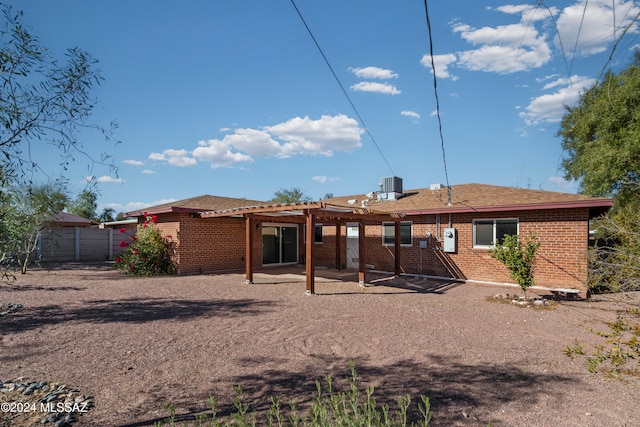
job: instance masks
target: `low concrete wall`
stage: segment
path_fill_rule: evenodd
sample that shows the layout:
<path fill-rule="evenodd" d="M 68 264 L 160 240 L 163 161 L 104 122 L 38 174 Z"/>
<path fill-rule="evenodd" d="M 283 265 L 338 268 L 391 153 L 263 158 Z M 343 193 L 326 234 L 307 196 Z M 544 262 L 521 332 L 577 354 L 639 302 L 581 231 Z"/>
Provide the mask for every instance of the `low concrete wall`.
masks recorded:
<path fill-rule="evenodd" d="M 126 234 L 110 228 L 105 229 L 76 227 L 57 227 L 46 230 L 42 235 L 37 256 L 41 262 L 95 261 L 113 260 L 122 253 L 121 242 L 129 240 L 130 233 L 135 233 L 135 229 Z"/>

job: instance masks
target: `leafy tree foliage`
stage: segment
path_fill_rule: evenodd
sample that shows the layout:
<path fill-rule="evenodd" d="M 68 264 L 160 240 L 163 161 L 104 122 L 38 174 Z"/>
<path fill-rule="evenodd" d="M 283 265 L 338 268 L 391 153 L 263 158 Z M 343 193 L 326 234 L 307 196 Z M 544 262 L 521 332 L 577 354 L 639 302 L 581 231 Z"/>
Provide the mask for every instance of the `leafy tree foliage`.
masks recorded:
<path fill-rule="evenodd" d="M 274 197 L 271 201 L 278 203 L 293 203 L 310 202 L 312 199 L 304 194 L 302 190 L 298 187 L 294 187 L 290 189 L 281 189 L 275 192 Z"/>
<path fill-rule="evenodd" d="M 5 187 L 0 193 L 0 268 L 7 270 L 18 268 L 22 274 L 26 273 L 29 263 L 34 260 L 37 246 L 41 236 L 48 228 L 47 224 L 52 214 L 59 211 L 66 197 L 63 192 L 55 187 L 46 185 L 33 188 L 15 185 L 10 187 Z"/>
<path fill-rule="evenodd" d="M 87 157 L 91 165 L 98 163 L 114 167 L 108 155 L 102 154 L 99 159 L 91 158 L 78 138 L 80 130 L 90 128 L 97 130 L 110 139 L 116 126 L 113 122 L 109 128 L 88 124 L 88 119 L 97 103 L 91 92 L 101 83 L 102 78 L 96 67 L 97 61 L 87 52 L 75 48 L 67 50 L 65 63 L 59 63 L 23 23 L 23 14 L 6 6 L 1 9 L 4 21 L 0 26 L 0 168 L 2 181 L 17 180 L 30 182 L 32 174 L 39 171 L 44 172 L 31 156 L 43 144 L 50 144 L 59 150 L 61 157 L 60 163 L 63 172 L 77 154 Z"/>
<path fill-rule="evenodd" d="M 640 52 L 630 66 L 619 74 L 608 72 L 601 83 L 585 92 L 576 107 L 568 107 L 558 134 L 562 137 L 564 149 L 567 155 L 563 163 L 567 178 L 579 181 L 583 193 L 595 196 L 616 196 L 616 208 L 629 204 L 640 207 L 640 132 Z"/>
<path fill-rule="evenodd" d="M 100 214 L 96 219 L 101 223 L 115 221 L 114 216 L 116 213 L 114 209 L 110 208 L 104 208 Z"/>
<path fill-rule="evenodd" d="M 635 291 L 640 290 L 640 213 L 635 206 L 625 205 L 614 215 L 608 215 L 597 220 L 594 225 L 597 235 L 596 243 L 589 251 L 589 273 L 588 288 L 594 292 L 606 292 Z"/>
<path fill-rule="evenodd" d="M 69 208 L 69 213 L 88 219 L 97 219 L 97 212 L 96 214 L 97 207 L 97 194 L 89 190 L 83 190 L 78 196 L 75 201 L 72 202 Z"/>

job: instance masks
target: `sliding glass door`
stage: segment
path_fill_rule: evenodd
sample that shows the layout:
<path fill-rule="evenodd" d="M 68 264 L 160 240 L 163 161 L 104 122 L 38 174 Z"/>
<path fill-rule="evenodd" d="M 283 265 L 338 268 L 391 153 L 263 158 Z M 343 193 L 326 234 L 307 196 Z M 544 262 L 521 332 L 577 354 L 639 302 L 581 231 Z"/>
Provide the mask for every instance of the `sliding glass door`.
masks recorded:
<path fill-rule="evenodd" d="M 298 260 L 298 229 L 297 225 L 279 225 L 265 224 L 262 226 L 263 258 L 263 264 L 275 264 L 296 263 Z"/>

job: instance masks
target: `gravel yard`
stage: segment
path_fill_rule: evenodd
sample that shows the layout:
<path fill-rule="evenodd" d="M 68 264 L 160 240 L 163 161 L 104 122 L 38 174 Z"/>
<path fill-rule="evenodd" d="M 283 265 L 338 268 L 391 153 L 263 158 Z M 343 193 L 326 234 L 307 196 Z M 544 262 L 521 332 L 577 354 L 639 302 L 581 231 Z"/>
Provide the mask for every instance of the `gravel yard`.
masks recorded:
<path fill-rule="evenodd" d="M 255 285 L 244 285 L 244 274 L 143 278 L 124 276 L 107 265 L 74 265 L 63 268 L 34 269 L 11 285 L 0 285 L 0 302 L 18 308 L 0 317 L 0 381 L 9 382 L 19 377 L 77 389 L 76 395 L 91 396 L 93 407 L 73 424 L 79 426 L 149 426 L 167 416 L 162 404 L 169 402 L 176 406 L 177 420 L 190 420 L 206 409 L 208 396 L 213 393 L 225 412 L 235 398 L 231 387 L 240 385 L 252 410 L 265 411 L 272 396 L 307 405 L 315 389 L 315 380 L 331 376 L 343 387 L 353 360 L 362 386 L 374 385 L 376 401 L 394 404 L 396 397 L 411 394 L 414 405 L 422 394 L 431 398 L 432 426 L 631 426 L 640 424 L 640 377 L 627 375 L 617 379 L 588 372 L 584 358 L 571 359 L 562 352 L 577 339 L 588 352 L 603 339 L 588 329 L 604 330 L 604 321 L 614 321 L 617 315 L 638 309 L 638 299 L 598 297 L 588 301 L 563 301 L 544 309 L 523 308 L 490 300 L 496 293 L 520 293 L 519 289 L 443 282 L 418 278 L 391 278 L 369 275 L 370 286 L 360 288 L 353 273 L 318 270 L 316 278 L 316 295 L 305 295 L 304 267 L 264 270 L 255 274 Z M 0 412 L 0 426 L 23 426 L 27 416 Z M 31 414 L 30 422 L 43 418 L 43 414 Z M 8 401 L 9 393 L 0 393 L 0 401 Z"/>

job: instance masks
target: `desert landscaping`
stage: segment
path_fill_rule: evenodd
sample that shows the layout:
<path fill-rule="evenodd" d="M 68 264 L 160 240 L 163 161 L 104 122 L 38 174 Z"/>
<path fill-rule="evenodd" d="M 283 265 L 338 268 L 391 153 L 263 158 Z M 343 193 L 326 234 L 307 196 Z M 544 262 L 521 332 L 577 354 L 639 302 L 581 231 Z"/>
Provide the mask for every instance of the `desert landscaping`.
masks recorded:
<path fill-rule="evenodd" d="M 362 387 L 374 386 L 376 401 L 394 406 L 397 397 L 411 395 L 410 417 L 415 417 L 421 394 L 431 401 L 432 426 L 633 426 L 640 420 L 640 382 L 637 374 L 589 373 L 584 357 L 569 358 L 564 351 L 578 341 L 588 353 L 604 340 L 595 333 L 620 316 L 637 312 L 639 298 L 633 294 L 597 295 L 589 300 L 550 300 L 549 306 L 524 308 L 492 299 L 496 294 L 520 294 L 519 288 L 369 274 L 367 287 L 358 286 L 357 273 L 317 270 L 316 295 L 305 295 L 304 267 L 261 269 L 255 276 L 255 284 L 246 285 L 243 273 L 142 278 L 123 275 L 105 263 L 87 265 L 77 264 L 35 269 L 0 287 L 0 302 L 13 304 L 15 308 L 0 316 L 0 379 L 4 384 L 0 402 L 30 398 L 6 387 L 20 381 L 66 387 L 78 400 L 92 403 L 71 422 L 78 426 L 151 426 L 165 419 L 167 402 L 175 407 L 176 423 L 192 421 L 208 408 L 207 400 L 212 393 L 219 403 L 221 416 L 229 413 L 234 397 L 233 386 L 241 385 L 244 399 L 261 423 L 271 397 L 280 397 L 284 403 L 294 400 L 304 410 L 316 390 L 315 380 L 335 379 L 335 388 L 346 387 L 352 361 Z M 0 427 L 39 424 L 46 414 L 20 414 L 1 412 Z M 529 289 L 528 294 L 549 297 L 542 292 Z M 45 396 L 45 390 L 32 395 Z"/>

